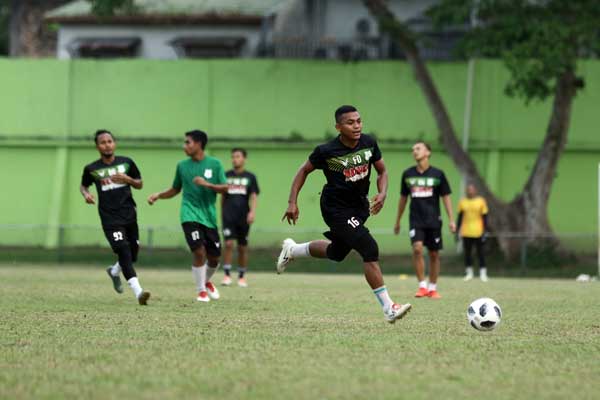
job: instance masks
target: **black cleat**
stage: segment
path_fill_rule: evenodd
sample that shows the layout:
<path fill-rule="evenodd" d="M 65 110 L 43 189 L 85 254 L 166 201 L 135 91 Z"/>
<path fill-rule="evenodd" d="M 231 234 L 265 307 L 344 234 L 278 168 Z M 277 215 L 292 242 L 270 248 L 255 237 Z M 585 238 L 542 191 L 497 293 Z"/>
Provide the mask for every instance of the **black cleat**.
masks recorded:
<path fill-rule="evenodd" d="M 138 303 L 141 305 L 147 305 L 148 299 L 149 299 L 151 295 L 150 292 L 144 291 L 143 291 L 138 298 Z"/>

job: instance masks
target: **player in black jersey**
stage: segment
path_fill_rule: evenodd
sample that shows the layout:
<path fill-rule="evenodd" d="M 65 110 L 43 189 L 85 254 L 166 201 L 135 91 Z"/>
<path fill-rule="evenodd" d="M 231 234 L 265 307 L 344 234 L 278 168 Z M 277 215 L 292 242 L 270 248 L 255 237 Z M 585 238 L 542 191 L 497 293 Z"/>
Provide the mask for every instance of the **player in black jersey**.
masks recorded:
<path fill-rule="evenodd" d="M 234 148 L 231 152 L 233 169 L 226 172 L 228 191 L 222 195 L 222 230 L 225 243 L 225 250 L 223 254 L 223 267 L 225 275 L 221 285 L 228 286 L 232 283 L 230 275 L 232 266 L 234 241 L 237 241 L 238 255 L 238 286 L 247 288 L 246 274 L 248 262 L 248 237 L 250 225 L 254 222 L 259 191 L 257 180 L 255 175 L 245 169 L 245 163 L 247 156 L 247 151 L 242 148 Z"/>
<path fill-rule="evenodd" d="M 143 184 L 140 173 L 135 163 L 130 158 L 114 155 L 116 145 L 112 133 L 106 130 L 98 130 L 95 135 L 96 147 L 100 154 L 100 158 L 84 167 L 80 189 L 82 195 L 88 204 L 95 204 L 95 198 L 88 190 L 89 186 L 95 184 L 99 200 L 99 213 L 105 235 L 112 249 L 118 256 L 118 261 L 113 266 L 108 268 L 107 272 L 113 283 L 114 288 L 119 294 L 123 291 L 119 275 L 121 271 L 135 295 L 140 305 L 146 305 L 151 293 L 142 289 L 133 266 L 137 258 L 139 247 L 139 235 L 137 221 L 136 204 L 132 196 L 130 186 L 140 190 Z"/>
<path fill-rule="evenodd" d="M 443 171 L 429 165 L 429 158 L 431 154 L 430 144 L 420 141 L 414 144 L 412 152 L 417 165 L 404 171 L 401 181 L 401 194 L 398 206 L 398 212 L 394 231 L 397 235 L 400 231 L 400 221 L 407 203 L 408 196 L 410 196 L 409 235 L 413 249 L 413 262 L 420 287 L 414 297 L 441 298 L 437 290 L 437 284 L 440 268 L 439 252 L 443 247 L 441 228 L 442 228 L 442 220 L 439 203 L 441 198 L 448 216 L 450 230 L 453 234 L 457 230 L 453 217 L 450 195 L 451 191 L 449 184 Z M 429 276 L 429 286 L 425 280 L 424 267 L 423 247 L 427 247 L 430 261 Z"/>
<path fill-rule="evenodd" d="M 288 207 L 282 219 L 295 224 L 299 215 L 297 197 L 308 175 L 316 169 L 323 169 L 327 182 L 323 189 L 320 202 L 323 219 L 330 229 L 325 235 L 328 240 L 319 240 L 298 244 L 291 239 L 285 239 L 277 263 L 277 273 L 283 272 L 291 260 L 300 257 L 327 258 L 338 262 L 343 260 L 352 249 L 356 250 L 363 259 L 365 277 L 381 305 L 387 322 L 393 323 L 404 316 L 411 308 L 410 304 L 400 305 L 392 301 L 385 286 L 378 260 L 379 252 L 377 243 L 364 225 L 369 215 L 376 215 L 383 207 L 387 192 L 388 180 L 386 168 L 376 141 L 373 137 L 362 133 L 362 121 L 357 109 L 352 106 L 342 106 L 335 111 L 336 128 L 340 134 L 330 142 L 317 146 L 307 160 L 300 168 L 293 181 L 289 197 Z M 378 172 L 377 183 L 378 193 L 369 203 L 368 196 L 370 181 L 371 165 Z"/>

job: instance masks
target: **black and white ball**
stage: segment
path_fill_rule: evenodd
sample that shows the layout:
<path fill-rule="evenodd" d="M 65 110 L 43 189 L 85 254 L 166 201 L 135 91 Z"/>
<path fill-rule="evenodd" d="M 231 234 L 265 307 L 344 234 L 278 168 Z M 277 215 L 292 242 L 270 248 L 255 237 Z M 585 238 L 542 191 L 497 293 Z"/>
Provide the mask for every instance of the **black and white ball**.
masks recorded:
<path fill-rule="evenodd" d="M 500 306 L 492 299 L 488 298 L 481 298 L 472 302 L 469 306 L 467 312 L 468 321 L 472 327 L 480 331 L 490 331 L 496 328 L 500 324 L 502 313 Z"/>

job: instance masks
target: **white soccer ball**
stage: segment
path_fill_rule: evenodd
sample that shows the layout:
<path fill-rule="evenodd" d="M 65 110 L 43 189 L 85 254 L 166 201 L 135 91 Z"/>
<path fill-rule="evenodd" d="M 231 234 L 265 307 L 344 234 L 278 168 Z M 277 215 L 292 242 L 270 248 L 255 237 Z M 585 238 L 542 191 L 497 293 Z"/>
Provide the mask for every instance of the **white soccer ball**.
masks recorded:
<path fill-rule="evenodd" d="M 490 331 L 496 328 L 500 324 L 502 313 L 500 306 L 493 300 L 489 298 L 481 298 L 472 302 L 469 306 L 467 312 L 467 317 L 469 322 L 472 327 L 480 331 Z"/>

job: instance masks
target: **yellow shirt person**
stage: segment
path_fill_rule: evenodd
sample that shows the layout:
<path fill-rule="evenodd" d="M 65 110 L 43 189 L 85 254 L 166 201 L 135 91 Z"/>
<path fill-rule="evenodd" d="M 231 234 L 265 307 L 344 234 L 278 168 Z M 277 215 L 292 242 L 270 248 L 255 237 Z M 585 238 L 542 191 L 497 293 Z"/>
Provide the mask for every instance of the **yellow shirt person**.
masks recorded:
<path fill-rule="evenodd" d="M 468 238 L 480 238 L 484 233 L 484 225 L 483 216 L 488 214 L 488 209 L 487 204 L 484 198 L 480 196 L 477 196 L 473 198 L 465 198 L 461 199 L 458 205 L 458 214 L 463 213 L 461 222 L 460 236 Z"/>
<path fill-rule="evenodd" d="M 488 281 L 487 270 L 485 262 L 484 251 L 483 246 L 485 239 L 487 221 L 488 207 L 484 198 L 477 195 L 477 189 L 472 183 L 466 186 L 466 192 L 467 196 L 461 199 L 458 205 L 458 231 L 459 235 L 462 239 L 466 271 L 465 281 L 473 280 L 473 265 L 472 252 L 474 247 L 477 252 L 479 264 L 480 279 L 485 282 Z"/>

